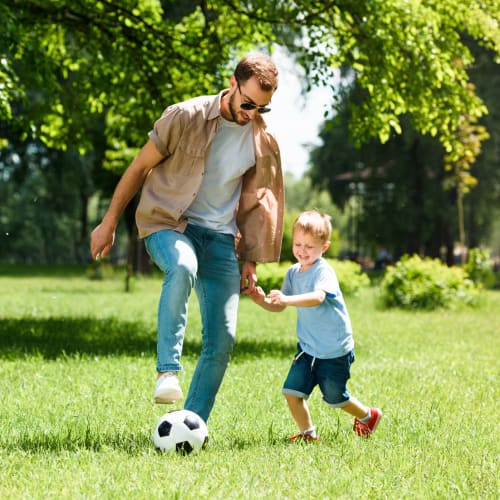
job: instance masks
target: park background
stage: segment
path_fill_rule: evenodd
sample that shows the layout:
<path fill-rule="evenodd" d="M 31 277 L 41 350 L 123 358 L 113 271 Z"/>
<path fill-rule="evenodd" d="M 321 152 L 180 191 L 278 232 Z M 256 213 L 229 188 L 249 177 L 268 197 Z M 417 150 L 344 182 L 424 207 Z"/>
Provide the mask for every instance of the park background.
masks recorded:
<path fill-rule="evenodd" d="M 324 2 L 255 2 L 146 0 L 48 2 L 5 0 L 0 6 L 0 369 L 3 401 L 0 422 L 0 497 L 5 498 L 236 498 L 373 497 L 380 498 L 496 498 L 498 494 L 498 425 L 495 417 L 498 398 L 498 260 L 500 253 L 500 7 L 497 1 L 415 0 Z M 386 416 L 376 436 L 367 442 L 355 440 L 348 421 L 312 399 L 323 439 L 320 448 L 288 447 L 285 438 L 294 431 L 279 390 L 294 348 L 294 311 L 269 317 L 242 298 L 235 355 L 210 424 L 211 447 L 195 458 L 158 456 L 152 448 L 150 431 L 161 410 L 149 401 L 154 367 L 156 302 L 162 282 L 135 233 L 133 200 L 121 220 L 113 252 L 103 263 L 89 261 L 89 233 L 104 213 L 117 180 L 147 137 L 154 121 L 169 103 L 225 88 L 236 60 L 255 49 L 274 55 L 282 76 L 267 121 L 281 144 L 286 186 L 286 214 L 282 264 L 259 267 L 259 278 L 266 289 L 279 283 L 291 256 L 291 225 L 297 212 L 314 207 L 331 214 L 334 228 L 329 254 L 346 293 L 358 348 L 351 389 L 362 399 L 382 406 Z M 200 348 L 198 307 L 192 303 L 185 357 L 187 385 Z"/>
<path fill-rule="evenodd" d="M 466 258 L 466 248 L 486 248 L 495 260 L 500 254 L 500 89 L 498 9 L 497 2 L 422 2 L 404 1 L 337 4 L 333 2 L 254 2 L 238 6 L 229 2 L 120 1 L 115 4 L 96 1 L 79 3 L 8 0 L 0 6 L 4 26 L 0 40 L 0 225 L 0 262 L 57 264 L 89 262 L 88 235 L 102 216 L 118 178 L 145 141 L 151 126 L 168 104 L 200 94 L 213 93 L 227 86 L 234 63 L 244 54 L 258 49 L 275 55 L 283 77 L 266 119 L 283 146 L 283 167 L 286 175 L 287 231 L 296 212 L 313 206 L 331 214 L 335 227 L 332 250 L 338 257 L 355 259 L 370 268 L 382 253 L 394 262 L 406 253 L 441 259 L 449 265 Z M 136 198 L 125 211 L 111 262 L 132 264 L 134 272 L 149 267 L 141 243 L 137 240 L 133 217 Z M 285 240 L 284 261 L 291 256 Z"/>

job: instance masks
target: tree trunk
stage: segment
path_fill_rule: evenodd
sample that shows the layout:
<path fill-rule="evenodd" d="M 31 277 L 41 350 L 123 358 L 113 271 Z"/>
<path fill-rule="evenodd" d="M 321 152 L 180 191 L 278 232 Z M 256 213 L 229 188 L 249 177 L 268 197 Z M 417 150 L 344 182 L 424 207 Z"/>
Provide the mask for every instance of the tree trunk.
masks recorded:
<path fill-rule="evenodd" d="M 408 253 L 413 254 L 420 254 L 422 250 L 422 218 L 423 194 L 422 169 L 419 160 L 418 150 L 419 148 L 419 141 L 417 138 L 413 143 L 410 154 L 412 161 L 413 185 L 413 189 L 410 201 L 413 205 L 415 212 L 415 217 L 408 244 Z"/>
<path fill-rule="evenodd" d="M 457 186 L 457 200 L 458 222 L 459 235 L 460 253 L 460 263 L 464 265 L 466 257 L 465 236 L 464 220 L 463 205 L 463 194 L 461 189 Z"/>

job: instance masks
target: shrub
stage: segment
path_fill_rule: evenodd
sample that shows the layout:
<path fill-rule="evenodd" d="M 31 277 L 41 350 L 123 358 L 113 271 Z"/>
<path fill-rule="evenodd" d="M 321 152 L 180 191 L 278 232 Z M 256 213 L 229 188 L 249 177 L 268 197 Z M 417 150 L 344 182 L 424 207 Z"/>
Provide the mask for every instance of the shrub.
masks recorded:
<path fill-rule="evenodd" d="M 490 251 L 477 248 L 469 249 L 467 262 L 464 269 L 476 285 L 480 285 L 489 288 L 493 287 L 495 280 L 495 276 L 493 270 L 493 262 L 490 258 Z"/>
<path fill-rule="evenodd" d="M 258 264 L 257 268 L 258 284 L 260 286 L 268 293 L 271 289 L 281 289 L 282 283 L 287 271 L 291 264 L 289 261 L 283 261 L 285 262 L 273 263 L 268 263 Z"/>
<path fill-rule="evenodd" d="M 417 255 L 411 256 L 405 255 L 393 266 L 389 266 L 381 283 L 381 297 L 383 304 L 387 307 L 395 307 L 433 310 L 440 307 L 448 307 L 460 304 L 476 305 L 478 296 L 478 289 L 468 277 L 464 269 L 457 267 L 448 267 L 438 259 L 421 258 Z"/>
<path fill-rule="evenodd" d="M 371 281 L 358 263 L 350 261 L 341 261 L 333 259 L 326 259 L 334 269 L 337 275 L 342 291 L 344 295 L 353 295 L 362 287 L 369 286 Z M 258 264 L 257 272 L 258 276 L 258 285 L 268 292 L 272 289 L 280 289 L 286 273 L 292 262 L 281 262 L 279 263 Z"/>
<path fill-rule="evenodd" d="M 334 269 L 335 271 L 341 287 L 342 293 L 347 296 L 354 295 L 362 288 L 370 286 L 370 280 L 367 274 L 363 272 L 360 264 L 350 260 L 346 260 L 326 259 Z"/>

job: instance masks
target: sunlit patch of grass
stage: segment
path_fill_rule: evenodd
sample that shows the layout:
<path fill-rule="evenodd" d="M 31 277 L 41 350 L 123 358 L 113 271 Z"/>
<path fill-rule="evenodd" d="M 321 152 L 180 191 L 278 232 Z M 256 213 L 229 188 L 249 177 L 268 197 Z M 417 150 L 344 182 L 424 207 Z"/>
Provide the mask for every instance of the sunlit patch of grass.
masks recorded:
<path fill-rule="evenodd" d="M 353 434 L 351 417 L 324 404 L 317 389 L 308 402 L 323 441 L 313 446 L 292 446 L 286 441 L 296 430 L 280 391 L 295 349 L 295 310 L 272 314 L 261 310 L 245 297 L 241 299 L 236 348 L 208 424 L 211 437 L 206 451 L 187 457 L 157 453 L 150 438 L 157 418 L 172 407 L 152 404 L 156 350 L 156 309 L 161 282 L 158 277 L 136 280 L 132 293 L 124 293 L 120 280 L 89 280 L 85 275 L 28 277 L 0 277 L 0 497 L 8 499 L 29 498 L 296 498 L 496 498 L 498 493 L 499 426 L 495 414 L 499 398 L 498 331 L 499 292 L 487 292 L 479 310 L 432 312 L 384 311 L 377 309 L 374 289 L 347 300 L 356 339 L 356 357 L 349 386 L 351 393 L 366 404 L 381 406 L 385 415 L 375 435 L 366 441 Z M 192 299 L 183 360 L 185 371 L 179 379 L 186 393 L 200 348 L 200 321 L 195 297 Z"/>

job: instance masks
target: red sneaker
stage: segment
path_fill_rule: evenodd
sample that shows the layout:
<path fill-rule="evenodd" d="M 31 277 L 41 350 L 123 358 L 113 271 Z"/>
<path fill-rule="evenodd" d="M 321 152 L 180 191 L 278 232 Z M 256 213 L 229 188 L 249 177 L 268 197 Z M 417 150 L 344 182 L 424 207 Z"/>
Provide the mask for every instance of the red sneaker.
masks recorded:
<path fill-rule="evenodd" d="M 291 443 L 296 442 L 317 442 L 321 441 L 319 436 L 314 437 L 309 434 L 305 434 L 299 433 L 289 438 L 289 442 Z"/>
<path fill-rule="evenodd" d="M 369 423 L 363 423 L 357 417 L 354 420 L 353 430 L 360 436 L 364 437 L 368 437 L 375 431 L 382 416 L 381 410 L 377 408 L 371 408 L 371 417 Z"/>

